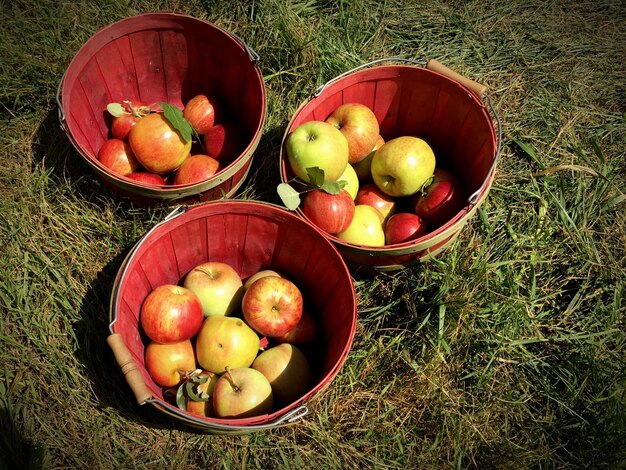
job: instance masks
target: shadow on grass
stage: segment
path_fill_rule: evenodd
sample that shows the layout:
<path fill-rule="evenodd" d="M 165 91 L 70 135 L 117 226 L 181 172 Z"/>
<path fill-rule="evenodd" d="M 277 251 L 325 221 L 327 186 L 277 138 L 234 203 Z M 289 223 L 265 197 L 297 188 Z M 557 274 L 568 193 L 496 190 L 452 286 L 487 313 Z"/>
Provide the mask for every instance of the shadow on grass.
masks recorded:
<path fill-rule="evenodd" d="M 10 407 L 10 403 L 4 403 L 0 408 L 0 468 L 13 469 L 27 469 L 25 470 L 45 468 L 49 453 L 46 448 L 36 444 L 21 433 L 15 424 L 15 417 L 8 407 Z"/>

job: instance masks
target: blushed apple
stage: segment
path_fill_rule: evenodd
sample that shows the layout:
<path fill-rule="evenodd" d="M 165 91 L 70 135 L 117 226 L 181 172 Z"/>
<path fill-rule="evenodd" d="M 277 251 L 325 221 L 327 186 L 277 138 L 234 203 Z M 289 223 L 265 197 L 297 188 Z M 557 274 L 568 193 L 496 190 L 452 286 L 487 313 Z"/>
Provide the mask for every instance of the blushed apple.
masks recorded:
<path fill-rule="evenodd" d="M 262 415 L 270 412 L 273 407 L 273 393 L 270 383 L 261 372 L 251 368 L 230 368 L 216 382 L 213 393 L 213 408 L 217 417 L 222 418 L 244 418 Z"/>
<path fill-rule="evenodd" d="M 203 369 L 221 375 L 229 367 L 234 368 L 250 366 L 256 357 L 260 347 L 260 339 L 256 332 L 241 319 L 236 317 L 210 316 L 205 319 L 197 335 L 195 345 L 198 362 Z"/>
<path fill-rule="evenodd" d="M 242 151 L 247 146 L 246 138 L 246 134 L 243 128 L 237 123 L 230 121 L 217 124 L 207 130 L 203 137 L 204 148 L 206 153 L 217 160 L 226 165 L 233 161 Z"/>
<path fill-rule="evenodd" d="M 341 189 L 339 194 L 331 194 L 320 189 L 316 189 L 306 193 L 303 200 L 302 210 L 307 219 L 322 230 L 330 234 L 335 234 L 346 230 L 352 221 L 355 209 L 355 204 L 351 196 L 345 189 Z"/>
<path fill-rule="evenodd" d="M 269 269 L 265 269 L 255 273 L 246 280 L 243 287 L 245 292 L 255 281 L 261 278 L 268 276 L 273 276 L 282 277 L 281 274 L 276 271 Z"/>
<path fill-rule="evenodd" d="M 378 210 L 368 205 L 356 205 L 353 220 L 346 230 L 335 235 L 340 239 L 346 242 L 359 245 L 377 247 L 384 246 L 385 242 L 385 237 L 383 227 L 383 216 Z"/>
<path fill-rule="evenodd" d="M 183 380 L 186 372 L 196 369 L 196 363 L 193 345 L 190 340 L 186 340 L 177 343 L 163 344 L 152 341 L 147 344 L 144 356 L 146 369 L 155 383 L 163 387 L 172 387 L 177 385 Z"/>
<path fill-rule="evenodd" d="M 345 137 L 336 127 L 323 121 L 309 121 L 302 124 L 292 131 L 287 138 L 285 145 L 289 165 L 296 176 L 306 182 L 310 182 L 306 168 L 317 167 L 324 171 L 324 181 L 336 181 L 343 173 L 348 163 L 348 143 Z"/>
<path fill-rule="evenodd" d="M 360 205 L 368 205 L 378 210 L 382 215 L 385 220 L 389 218 L 389 216 L 395 212 L 396 208 L 396 200 L 382 191 L 375 183 L 367 183 L 360 187 L 355 200 L 355 204 Z"/>
<path fill-rule="evenodd" d="M 151 340 L 161 343 L 174 343 L 189 339 L 197 333 L 203 321 L 202 306 L 197 296 L 190 290 L 177 285 L 165 284 L 153 289 L 146 297 L 141 306 L 139 319 L 142 329 Z"/>
<path fill-rule="evenodd" d="M 417 137 L 403 136 L 388 141 L 376 151 L 372 160 L 371 171 L 374 182 L 385 193 L 393 197 L 411 196 L 421 189 L 433 174 L 436 163 L 434 152 L 426 141 Z"/>
<path fill-rule="evenodd" d="M 186 118 L 199 135 L 203 135 L 211 128 L 222 120 L 222 105 L 216 96 L 202 94 L 198 94 L 191 98 L 185 105 L 183 111 L 183 117 Z"/>
<path fill-rule="evenodd" d="M 136 171 L 124 176 L 130 179 L 141 184 L 155 186 L 162 186 L 167 184 L 165 179 L 163 176 L 148 172 L 142 171 Z"/>
<path fill-rule="evenodd" d="M 176 171 L 174 177 L 174 184 L 191 184 L 205 181 L 214 176 L 219 170 L 220 162 L 208 155 L 200 154 L 196 154 L 188 157 Z"/>
<path fill-rule="evenodd" d="M 282 406 L 288 405 L 304 395 L 310 390 L 312 383 L 312 372 L 308 360 L 303 352 L 295 345 L 284 343 L 269 348 L 263 352 L 256 358 L 251 367 L 260 372 L 268 379 L 273 392 L 275 405 Z"/>
<path fill-rule="evenodd" d="M 142 102 L 129 100 L 123 102 L 122 106 L 125 112 L 119 116 L 113 117 L 111 124 L 111 133 L 113 137 L 122 140 L 127 140 L 129 133 L 136 123 L 144 116 L 150 113 L 150 109 Z"/>
<path fill-rule="evenodd" d="M 139 169 L 141 165 L 135 156 L 129 144 L 119 139 L 114 138 L 108 140 L 103 144 L 98 153 L 98 159 L 100 163 L 114 173 L 119 175 L 126 176 Z"/>
<path fill-rule="evenodd" d="M 379 133 L 379 125 L 376 117 L 371 109 L 366 105 L 359 103 L 344 103 L 336 108 L 333 112 L 325 121 L 336 127 L 345 136 L 348 143 L 349 153 L 349 163 L 355 163 L 360 161 L 367 157 L 378 139 Z"/>
<path fill-rule="evenodd" d="M 230 315 L 236 312 L 240 307 L 243 294 L 243 283 L 239 275 L 232 266 L 226 263 L 214 261 L 203 263 L 193 268 L 185 277 L 183 286 L 195 293 L 200 300 L 205 317 L 215 315 Z"/>
<path fill-rule="evenodd" d="M 283 335 L 296 326 L 302 316 L 303 304 L 302 293 L 296 285 L 286 278 L 273 276 L 266 276 L 254 282 L 244 294 L 241 306 L 245 320 L 253 329 L 262 335 L 272 337 Z"/>
<path fill-rule="evenodd" d="M 426 225 L 420 216 L 416 214 L 407 212 L 400 212 L 391 216 L 387 221 L 385 225 L 385 240 L 387 245 L 402 243 L 416 239 L 427 233 Z"/>

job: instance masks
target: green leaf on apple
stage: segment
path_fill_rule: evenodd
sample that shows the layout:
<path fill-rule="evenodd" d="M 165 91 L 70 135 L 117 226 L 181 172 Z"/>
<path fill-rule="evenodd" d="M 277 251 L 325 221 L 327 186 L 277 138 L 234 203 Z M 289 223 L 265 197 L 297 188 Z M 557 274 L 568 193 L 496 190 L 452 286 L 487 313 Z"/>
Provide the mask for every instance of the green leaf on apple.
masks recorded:
<path fill-rule="evenodd" d="M 107 110 L 111 115 L 115 117 L 119 117 L 123 115 L 126 112 L 122 104 L 118 103 L 109 103 L 106 108 Z"/>
<path fill-rule="evenodd" d="M 301 200 L 298 192 L 292 187 L 287 183 L 280 183 L 277 188 L 277 192 L 283 203 L 289 210 L 295 210 L 300 204 Z"/>
<path fill-rule="evenodd" d="M 342 188 L 344 188 L 348 183 L 344 179 L 339 181 L 325 181 L 320 185 L 320 189 L 330 194 L 336 195 L 340 193 Z"/>
<path fill-rule="evenodd" d="M 186 397 L 184 391 L 187 382 L 183 382 L 178 388 L 176 394 L 176 403 L 179 408 L 186 411 Z"/>
<path fill-rule="evenodd" d="M 307 174 L 309 178 L 310 183 L 316 186 L 320 187 L 323 185 L 325 176 L 324 170 L 317 167 L 306 167 Z"/>
<path fill-rule="evenodd" d="M 192 140 L 193 128 L 187 119 L 183 115 L 182 111 L 175 106 L 164 102 L 158 102 L 164 112 L 164 116 L 167 120 L 181 135 L 181 136 L 186 144 Z"/>

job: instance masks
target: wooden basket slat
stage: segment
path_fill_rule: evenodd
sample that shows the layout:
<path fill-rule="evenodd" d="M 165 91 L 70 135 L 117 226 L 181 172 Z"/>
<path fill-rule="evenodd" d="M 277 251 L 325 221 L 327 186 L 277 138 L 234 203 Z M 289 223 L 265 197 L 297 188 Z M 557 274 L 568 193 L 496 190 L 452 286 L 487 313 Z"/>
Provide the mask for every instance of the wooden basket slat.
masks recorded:
<path fill-rule="evenodd" d="M 184 34 L 179 31 L 168 29 L 160 30 L 160 39 L 162 46 L 163 75 L 166 91 L 165 102 L 176 106 L 182 109 L 187 100 L 183 99 L 186 87 L 185 78 L 189 68 L 188 64 L 187 55 L 188 45 Z"/>
<path fill-rule="evenodd" d="M 398 119 L 398 111 L 400 107 L 400 99 L 403 85 L 403 81 L 399 77 L 394 77 L 389 79 L 382 79 L 377 83 L 376 90 L 376 96 L 373 111 L 376 116 L 379 123 L 381 136 L 387 140 L 389 136 L 393 135 L 393 130 L 397 127 Z"/>

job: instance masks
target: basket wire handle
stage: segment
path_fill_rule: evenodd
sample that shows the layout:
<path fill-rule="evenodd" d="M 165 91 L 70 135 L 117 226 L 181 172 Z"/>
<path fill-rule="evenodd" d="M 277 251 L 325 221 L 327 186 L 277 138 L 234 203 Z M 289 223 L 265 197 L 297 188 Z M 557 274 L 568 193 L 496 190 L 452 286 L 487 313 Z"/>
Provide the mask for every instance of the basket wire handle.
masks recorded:
<path fill-rule="evenodd" d="M 374 60 L 358 66 L 339 75 L 331 79 L 324 84 L 319 87 L 313 92 L 312 97 L 316 97 L 323 92 L 324 89 L 334 82 L 354 72 L 378 63 L 390 61 L 397 61 L 404 62 L 416 65 L 423 67 L 427 65 L 427 61 L 419 61 L 411 59 L 400 57 L 390 57 L 386 58 L 382 58 Z"/>
<path fill-rule="evenodd" d="M 58 118 L 62 128 L 65 128 L 65 115 L 62 107 L 61 98 L 61 91 L 62 87 L 65 77 L 66 72 L 64 72 L 58 85 L 56 95 L 56 99 L 58 110 Z"/>
<path fill-rule="evenodd" d="M 244 48 L 248 54 L 253 63 L 255 63 L 255 64 L 260 60 L 260 56 L 249 46 L 247 44 L 241 37 L 234 33 L 229 31 L 228 33 L 238 41 L 239 41 Z"/>

